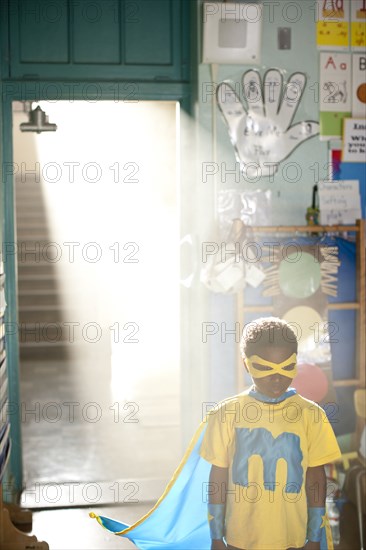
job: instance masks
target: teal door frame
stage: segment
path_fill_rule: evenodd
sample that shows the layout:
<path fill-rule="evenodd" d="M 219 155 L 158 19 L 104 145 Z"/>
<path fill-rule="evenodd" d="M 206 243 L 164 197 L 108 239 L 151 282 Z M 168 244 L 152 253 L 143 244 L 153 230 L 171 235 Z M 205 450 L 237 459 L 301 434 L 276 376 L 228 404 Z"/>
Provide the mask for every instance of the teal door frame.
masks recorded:
<path fill-rule="evenodd" d="M 2 94 L 1 110 L 2 114 L 2 141 L 0 153 L 2 160 L 2 180 L 1 195 L 3 199 L 3 254 L 6 282 L 6 326 L 10 329 L 6 336 L 8 379 L 9 416 L 11 427 L 11 435 L 12 449 L 6 477 L 3 486 L 4 499 L 14 502 L 19 496 L 23 488 L 22 448 L 21 439 L 21 408 L 19 386 L 19 356 L 18 323 L 17 278 L 15 215 L 13 155 L 12 106 L 13 101 L 74 101 L 86 100 L 92 103 L 105 100 L 117 102 L 122 101 L 178 101 L 184 111 L 191 112 L 191 85 L 187 83 L 110 82 L 89 81 L 85 82 L 31 81 L 6 81 L 1 82 Z"/>

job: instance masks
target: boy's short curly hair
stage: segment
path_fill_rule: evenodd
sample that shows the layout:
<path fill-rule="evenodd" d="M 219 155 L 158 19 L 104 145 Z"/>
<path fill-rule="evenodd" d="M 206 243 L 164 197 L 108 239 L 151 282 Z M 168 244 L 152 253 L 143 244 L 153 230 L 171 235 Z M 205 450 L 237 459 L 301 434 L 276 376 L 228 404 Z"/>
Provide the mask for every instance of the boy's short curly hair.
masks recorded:
<path fill-rule="evenodd" d="M 287 322 L 277 317 L 263 317 L 249 323 L 244 326 L 240 344 L 241 354 L 243 358 L 256 354 L 260 355 L 260 351 L 271 346 L 282 347 L 288 347 L 290 353 L 297 353 L 298 344 L 296 334 Z"/>

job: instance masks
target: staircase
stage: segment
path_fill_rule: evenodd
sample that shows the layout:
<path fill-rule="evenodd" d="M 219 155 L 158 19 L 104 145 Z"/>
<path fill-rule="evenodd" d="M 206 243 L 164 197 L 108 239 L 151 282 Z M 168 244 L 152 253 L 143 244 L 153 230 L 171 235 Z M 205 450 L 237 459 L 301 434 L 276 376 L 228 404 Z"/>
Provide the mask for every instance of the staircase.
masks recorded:
<path fill-rule="evenodd" d="M 47 220 L 47 214 L 41 184 L 27 175 L 26 182 L 16 180 L 16 208 L 17 242 L 19 330 L 20 362 L 29 361 L 35 362 L 50 360 L 62 361 L 68 358 L 67 335 L 62 323 L 64 316 L 64 312 L 56 275 L 57 263 L 53 262 L 55 249 L 47 244 L 51 242 Z"/>

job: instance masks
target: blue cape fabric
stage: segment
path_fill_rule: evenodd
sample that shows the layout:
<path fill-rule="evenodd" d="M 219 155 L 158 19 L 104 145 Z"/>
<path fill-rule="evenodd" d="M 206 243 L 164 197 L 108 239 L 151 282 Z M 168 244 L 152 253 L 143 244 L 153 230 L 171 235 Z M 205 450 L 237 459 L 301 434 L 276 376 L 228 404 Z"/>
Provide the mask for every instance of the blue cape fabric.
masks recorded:
<path fill-rule="evenodd" d="M 162 496 L 151 510 L 136 523 L 130 526 L 104 516 L 100 516 L 90 513 L 91 517 L 96 519 L 104 527 L 118 536 L 125 537 L 132 541 L 141 550 L 210 550 L 211 546 L 207 507 L 208 501 L 208 487 L 211 464 L 200 457 L 199 452 L 207 424 L 204 420 L 199 426 L 182 460 Z M 333 550 L 330 526 L 328 520 L 324 529 L 322 529 L 321 550 Z"/>
<path fill-rule="evenodd" d="M 189 550 L 210 550 L 211 542 L 207 514 L 207 505 L 208 499 L 207 486 L 212 465 L 199 456 L 199 451 L 206 426 L 203 422 L 198 429 L 181 462 L 162 496 L 150 512 L 133 525 L 129 526 L 109 518 L 101 516 L 89 515 L 96 518 L 100 524 L 117 535 L 129 538 L 140 550 Z"/>

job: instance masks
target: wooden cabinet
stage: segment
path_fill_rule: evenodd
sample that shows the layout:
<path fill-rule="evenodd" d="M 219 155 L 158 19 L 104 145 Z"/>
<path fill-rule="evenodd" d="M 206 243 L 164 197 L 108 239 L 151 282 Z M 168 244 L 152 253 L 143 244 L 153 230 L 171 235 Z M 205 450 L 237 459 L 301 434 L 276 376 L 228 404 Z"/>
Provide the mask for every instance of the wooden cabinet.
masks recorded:
<path fill-rule="evenodd" d="M 23 79 L 122 80 L 187 82 L 189 78 L 189 11 L 192 0 L 9 0 L 7 4 L 7 14 L 9 34 L 9 70 L 7 79 Z"/>

